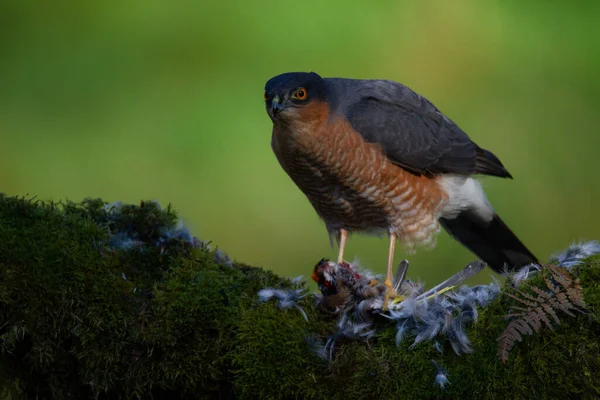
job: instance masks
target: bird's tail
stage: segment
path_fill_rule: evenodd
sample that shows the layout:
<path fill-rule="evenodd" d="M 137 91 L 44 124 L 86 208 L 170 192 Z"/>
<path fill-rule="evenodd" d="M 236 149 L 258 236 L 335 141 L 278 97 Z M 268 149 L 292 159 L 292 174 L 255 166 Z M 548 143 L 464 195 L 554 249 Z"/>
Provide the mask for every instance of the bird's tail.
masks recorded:
<path fill-rule="evenodd" d="M 495 271 L 500 273 L 512 270 L 533 263 L 539 264 L 537 258 L 533 255 L 500 218 L 496 213 L 490 222 L 486 222 L 476 215 L 468 211 L 464 211 L 453 219 L 440 218 L 441 225 L 457 240 L 483 260 Z"/>

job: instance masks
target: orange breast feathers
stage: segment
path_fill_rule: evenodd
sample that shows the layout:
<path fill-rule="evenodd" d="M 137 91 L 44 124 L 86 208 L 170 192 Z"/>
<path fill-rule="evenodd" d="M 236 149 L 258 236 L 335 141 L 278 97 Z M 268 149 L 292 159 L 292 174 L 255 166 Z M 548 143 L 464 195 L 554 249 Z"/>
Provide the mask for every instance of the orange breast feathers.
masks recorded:
<path fill-rule="evenodd" d="M 330 115 L 327 103 L 314 102 L 301 108 L 295 109 L 289 120 L 288 129 L 274 129 L 274 151 L 280 153 L 277 158 L 291 158 L 294 154 L 285 154 L 289 152 L 308 154 L 328 176 L 335 176 L 338 182 L 355 194 L 352 198 L 345 199 L 357 209 L 365 210 L 365 203 L 385 213 L 388 230 L 397 233 L 400 239 L 410 247 L 416 244 L 433 245 L 435 233 L 439 231 L 438 217 L 440 207 L 448 197 L 436 180 L 422 175 L 417 176 L 392 163 L 387 157 L 379 145 L 365 142 L 360 134 L 356 132 L 343 116 Z M 298 183 L 284 163 L 290 165 L 290 161 L 283 160 L 282 164 L 290 176 Z M 356 226 L 364 227 L 366 221 L 360 221 Z M 360 215 L 353 214 L 353 218 L 360 219 Z M 353 221 L 347 221 L 351 228 Z"/>

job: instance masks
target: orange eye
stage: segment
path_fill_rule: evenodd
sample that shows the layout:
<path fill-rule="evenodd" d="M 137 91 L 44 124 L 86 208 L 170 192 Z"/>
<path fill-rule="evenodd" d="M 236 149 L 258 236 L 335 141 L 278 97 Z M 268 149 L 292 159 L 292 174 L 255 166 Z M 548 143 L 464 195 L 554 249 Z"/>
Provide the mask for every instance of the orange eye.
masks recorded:
<path fill-rule="evenodd" d="M 307 97 L 307 92 L 305 88 L 300 88 L 295 92 L 294 97 L 300 100 L 305 100 Z"/>

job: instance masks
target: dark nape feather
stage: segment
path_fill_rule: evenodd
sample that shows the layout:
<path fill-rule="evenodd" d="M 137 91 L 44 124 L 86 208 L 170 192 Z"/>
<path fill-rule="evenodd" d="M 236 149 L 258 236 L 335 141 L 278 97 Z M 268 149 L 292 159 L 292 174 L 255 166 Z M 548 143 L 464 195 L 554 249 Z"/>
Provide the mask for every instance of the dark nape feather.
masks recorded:
<path fill-rule="evenodd" d="M 500 177 L 504 177 L 512 179 L 512 175 L 507 171 L 499 159 L 491 152 L 487 150 L 477 147 L 476 152 L 476 173 L 481 174 L 495 176 Z"/>
<path fill-rule="evenodd" d="M 495 213 L 489 224 L 471 212 L 465 211 L 453 219 L 440 218 L 441 225 L 457 240 L 483 260 L 495 271 L 501 273 L 507 270 L 510 271 L 522 266 L 534 263 L 539 263 L 537 259 Z"/>

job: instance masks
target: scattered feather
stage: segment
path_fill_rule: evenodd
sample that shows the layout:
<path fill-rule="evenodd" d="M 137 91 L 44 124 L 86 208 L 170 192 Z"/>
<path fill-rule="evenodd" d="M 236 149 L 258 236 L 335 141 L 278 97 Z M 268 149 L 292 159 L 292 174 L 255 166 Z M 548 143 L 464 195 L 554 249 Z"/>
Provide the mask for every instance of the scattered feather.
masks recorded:
<path fill-rule="evenodd" d="M 466 333 L 467 326 L 478 319 L 478 307 L 485 307 L 497 297 L 501 289 L 496 281 L 490 284 L 471 287 L 464 285 L 457 289 L 425 298 L 422 284 L 416 284 L 408 280 L 403 281 L 400 294 L 406 297 L 403 301 L 390 304 L 385 313 L 381 311 L 385 288 L 375 275 L 352 264 L 339 264 L 324 260 L 320 260 L 312 274 L 319 286 L 320 292 L 315 297 L 316 303 L 324 308 L 329 307 L 329 312 L 340 315 L 340 321 L 346 323 L 350 314 L 355 321 L 368 321 L 372 324 L 376 318 L 382 316 L 395 322 L 396 330 L 395 340 L 398 345 L 407 338 L 412 337 L 411 349 L 420 343 L 430 341 L 441 336 L 446 336 L 457 354 L 472 352 L 472 347 Z M 329 349 L 340 334 L 339 331 L 328 345 Z"/>
<path fill-rule="evenodd" d="M 198 242 L 196 238 L 192 235 L 184 224 L 182 220 L 178 220 L 175 226 L 170 228 L 164 229 L 160 232 L 160 236 L 157 241 L 156 245 L 161 245 L 165 244 L 171 240 L 174 240 L 187 243 L 193 246 L 198 246 Z"/>
<path fill-rule="evenodd" d="M 218 264 L 224 265 L 229 267 L 233 267 L 234 264 L 227 254 L 223 251 L 221 249 L 217 248 L 214 254 L 215 262 Z"/>
<path fill-rule="evenodd" d="M 437 386 L 441 389 L 443 390 L 447 387 L 446 386 L 450 384 L 448 377 L 448 373 L 447 370 L 440 366 L 435 360 L 431 360 L 431 361 L 434 365 L 436 369 L 435 384 Z"/>
<path fill-rule="evenodd" d="M 526 280 L 534 274 L 540 271 L 541 267 L 535 264 L 529 264 L 519 269 L 516 273 L 512 274 L 511 280 L 514 287 L 516 287 L 522 282 Z"/>
<path fill-rule="evenodd" d="M 310 335 L 307 339 L 307 343 L 312 352 L 317 355 L 320 359 L 325 360 L 329 360 L 329 355 L 327 350 L 327 346 L 319 339 L 314 335 Z"/>
<path fill-rule="evenodd" d="M 398 347 L 401 343 L 407 331 L 409 330 L 410 326 L 408 326 L 409 322 L 407 319 L 397 324 L 397 332 L 395 338 L 395 342 Z"/>
<path fill-rule="evenodd" d="M 291 278 L 291 283 L 295 286 L 297 287 L 305 285 L 304 284 L 303 275 L 300 275 L 296 277 L 292 279 Z"/>
<path fill-rule="evenodd" d="M 329 337 L 325 345 L 325 350 L 328 355 L 329 360 L 333 360 L 333 353 L 337 339 L 341 338 L 345 338 L 353 340 L 367 340 L 375 336 L 376 331 L 374 329 L 371 321 L 355 321 L 345 312 L 338 321 L 337 326 L 337 330 L 333 335 Z"/>
<path fill-rule="evenodd" d="M 365 341 L 376 335 L 376 319 L 383 317 L 395 326 L 395 341 L 398 346 L 410 337 L 411 341 L 410 349 L 421 343 L 432 341 L 436 351 L 443 353 L 445 339 L 456 354 L 472 353 L 473 348 L 467 333 L 467 328 L 478 320 L 480 309 L 489 306 L 501 293 L 500 285 L 495 278 L 490 284 L 470 286 L 464 285 L 445 291 L 443 285 L 433 291 L 426 292 L 422 284 L 402 278 L 397 293 L 404 297 L 401 301 L 391 302 L 386 311 L 382 311 L 385 288 L 380 276 L 360 267 L 356 264 L 336 263 L 323 259 L 314 267 L 313 278 L 318 284 L 319 292 L 314 295 L 316 305 L 327 313 L 338 316 L 336 332 L 329 336 L 324 343 L 314 342 L 314 352 L 324 358 L 333 359 L 336 342 L 342 338 Z M 499 339 L 499 356 L 506 361 L 510 349 L 524 335 L 533 333 L 545 326 L 551 328 L 553 322 L 559 324 L 557 311 L 570 315 L 584 309 L 583 295 L 577 280 L 571 279 L 564 268 L 579 264 L 587 257 L 600 252 L 600 242 L 588 242 L 571 246 L 564 252 L 554 258 L 558 266 L 549 268 L 545 281 L 547 286 L 545 290 L 531 288 L 533 295 L 517 289 L 513 297 L 524 306 L 515 306 L 509 317 L 513 319 L 507 328 L 507 333 Z M 294 290 L 267 288 L 259 292 L 260 301 L 276 300 L 280 309 L 295 307 L 307 318 L 304 312 L 297 304 L 305 295 L 301 276 L 291 280 Z M 537 273 L 543 270 L 541 266 L 532 264 L 518 270 L 510 278 L 515 288 Z M 447 374 L 444 369 L 436 378 L 436 383 L 443 389 L 448 383 Z"/>
<path fill-rule="evenodd" d="M 450 328 L 446 334 L 454 351 L 458 355 L 465 353 L 471 353 L 473 350 L 465 328 L 465 322 L 461 316 L 457 316 L 459 317 L 454 318 L 450 324 Z"/>
<path fill-rule="evenodd" d="M 122 250 L 126 250 L 137 249 L 142 248 L 145 244 L 144 242 L 136 238 L 136 234 L 127 233 L 123 232 L 118 232 L 111 236 L 108 242 L 108 246 L 115 249 Z"/>
<path fill-rule="evenodd" d="M 560 254 L 551 257 L 550 262 L 559 266 L 568 268 L 574 266 L 581 264 L 583 260 L 593 255 L 600 253 L 600 242 L 596 241 L 587 241 L 589 242 L 573 244 Z"/>
<path fill-rule="evenodd" d="M 299 311 L 305 320 L 308 321 L 308 317 L 303 308 L 297 303 L 307 295 L 304 289 L 290 290 L 286 289 L 266 288 L 258 292 L 259 301 L 264 302 L 272 300 L 276 300 L 277 304 L 280 309 L 295 308 Z"/>
<path fill-rule="evenodd" d="M 163 210 L 157 201 L 142 202 L 139 207 L 116 202 L 107 204 L 102 207 L 105 225 L 109 232 L 109 239 L 103 244 L 113 250 L 138 251 L 146 251 L 150 248 L 160 247 L 161 255 L 168 250 L 170 246 L 177 246 L 184 245 L 193 248 L 204 248 L 209 249 L 207 243 L 200 241 L 192 235 L 181 219 L 176 219 L 169 209 Z M 141 208 L 147 211 L 140 212 Z M 167 226 L 161 228 L 161 224 Z"/>

